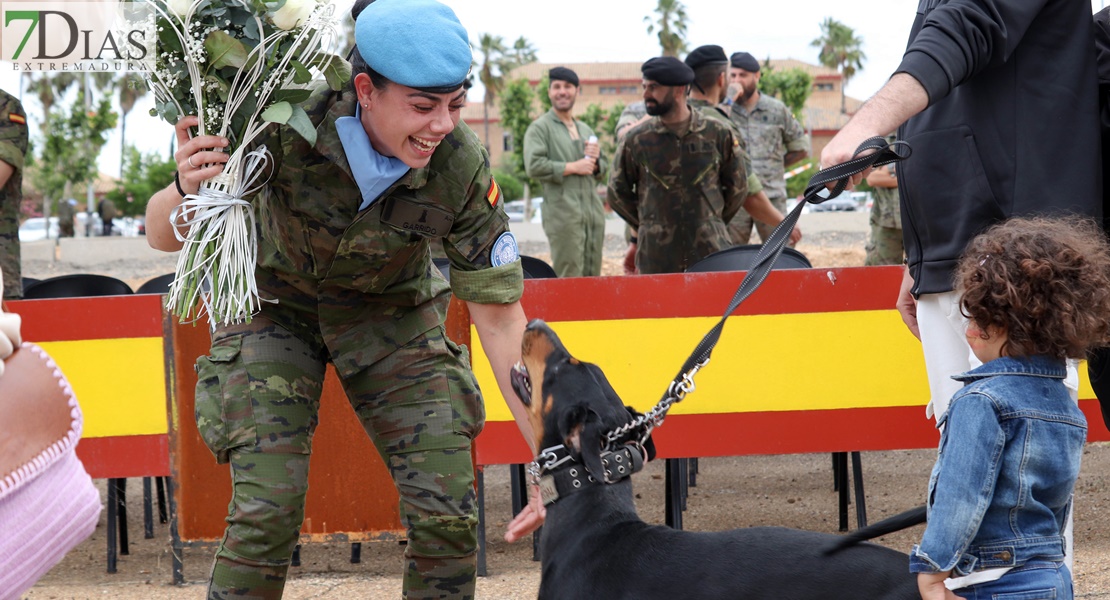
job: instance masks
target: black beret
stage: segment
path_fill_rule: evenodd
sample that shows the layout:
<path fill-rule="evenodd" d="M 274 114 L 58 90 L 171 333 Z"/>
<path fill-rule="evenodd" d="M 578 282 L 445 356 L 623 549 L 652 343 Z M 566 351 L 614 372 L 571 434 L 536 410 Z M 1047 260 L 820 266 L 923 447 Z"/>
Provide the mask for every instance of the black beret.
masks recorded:
<path fill-rule="evenodd" d="M 556 81 L 556 80 L 568 82 L 576 87 L 579 87 L 579 79 L 576 73 L 572 70 L 566 67 L 558 66 L 549 70 L 549 81 Z"/>
<path fill-rule="evenodd" d="M 709 65 L 721 65 L 728 64 L 729 60 L 722 47 L 717 45 L 704 45 L 695 49 L 688 54 L 684 61 L 689 67 L 695 71 L 701 67 Z"/>
<path fill-rule="evenodd" d="M 732 67 L 751 72 L 760 72 L 760 67 L 759 63 L 750 53 L 744 52 L 737 52 L 732 54 L 730 60 Z"/>
<path fill-rule="evenodd" d="M 664 56 L 650 59 L 644 63 L 641 68 L 644 79 L 650 80 L 664 86 L 683 86 L 691 84 L 694 79 L 694 72 L 689 66 L 675 57 Z"/>

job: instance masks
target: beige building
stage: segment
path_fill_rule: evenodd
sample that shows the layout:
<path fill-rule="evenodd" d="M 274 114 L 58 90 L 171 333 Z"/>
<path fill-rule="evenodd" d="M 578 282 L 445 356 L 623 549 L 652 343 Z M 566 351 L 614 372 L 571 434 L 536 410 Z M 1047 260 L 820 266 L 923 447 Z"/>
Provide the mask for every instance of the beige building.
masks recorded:
<path fill-rule="evenodd" d="M 640 62 L 622 62 L 618 63 L 534 63 L 517 68 L 508 75 L 509 80 L 524 78 L 535 88 L 550 68 L 557 66 L 566 66 L 578 74 L 580 82 L 580 96 L 575 105 L 576 114 L 584 113 L 589 105 L 597 103 L 605 110 L 620 102 L 625 106 L 642 100 Z M 841 89 L 843 82 L 841 74 L 834 70 L 792 59 L 771 59 L 771 66 L 777 70 L 801 68 L 814 77 L 814 89 L 806 104 L 803 123 L 813 140 L 810 156 L 816 156 L 863 102 L 847 97 L 846 104 L 847 114 L 841 113 Z M 496 166 L 502 165 L 502 156 L 512 148 L 513 141 L 501 128 L 498 106 L 496 101 L 488 109 L 491 162 Z M 484 106 L 481 99 L 471 99 L 462 112 L 463 120 L 482 138 L 485 134 Z M 535 113 L 539 114 L 540 106 L 537 100 Z"/>

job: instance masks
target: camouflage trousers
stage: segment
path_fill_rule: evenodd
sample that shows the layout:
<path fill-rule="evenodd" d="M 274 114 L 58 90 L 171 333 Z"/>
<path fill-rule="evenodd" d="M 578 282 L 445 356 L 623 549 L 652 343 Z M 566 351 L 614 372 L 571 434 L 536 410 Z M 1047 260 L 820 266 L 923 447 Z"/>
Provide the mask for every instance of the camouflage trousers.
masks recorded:
<path fill-rule="evenodd" d="M 871 227 L 871 232 L 866 248 L 865 266 L 894 265 L 902 264 L 904 256 L 903 235 L 902 229 L 887 227 L 882 227 L 873 223 Z"/>
<path fill-rule="evenodd" d="M 728 224 L 730 237 L 734 245 L 743 245 L 757 242 L 751 241 L 753 228 L 757 231 L 759 238 L 759 243 L 766 241 L 774 230 L 775 226 L 768 225 L 754 220 L 752 216 L 744 209 L 741 209 Z M 787 214 L 786 199 L 770 199 L 771 204 L 785 216 Z M 794 247 L 793 242 L 788 242 L 787 247 Z"/>
<path fill-rule="evenodd" d="M 225 533 L 216 554 L 207 598 L 279 599 L 282 595 L 286 576 L 304 516 L 309 460 L 329 351 L 319 339 L 303 340 L 266 318 L 256 317 L 251 323 L 222 328 L 215 333 L 210 355 L 197 360 L 196 421 L 202 437 L 221 463 L 230 463 L 233 487 Z M 441 327 L 428 332 L 382 360 L 341 381 L 354 410 L 390 471 L 400 496 L 400 513 L 408 535 L 403 597 L 410 599 L 473 599 L 476 573 L 477 509 L 470 444 L 484 424 L 484 408 L 465 350 L 449 341 Z"/>

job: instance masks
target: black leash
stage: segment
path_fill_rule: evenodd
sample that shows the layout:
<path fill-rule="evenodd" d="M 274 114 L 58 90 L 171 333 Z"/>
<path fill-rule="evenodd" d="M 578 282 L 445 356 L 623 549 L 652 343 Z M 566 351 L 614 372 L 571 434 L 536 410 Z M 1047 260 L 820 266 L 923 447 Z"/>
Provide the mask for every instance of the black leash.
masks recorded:
<path fill-rule="evenodd" d="M 906 159 L 911 155 L 911 147 L 903 141 L 888 143 L 883 137 L 873 137 L 860 144 L 851 160 L 819 171 L 809 180 L 804 197 L 776 228 L 760 248 L 753 266 L 745 276 L 721 319 L 702 339 L 669 386 L 661 401 L 643 416 L 609 433 L 608 440 L 614 443 L 630 430 L 647 423 L 649 428 L 661 425 L 669 408 L 694 389 L 693 376 L 706 365 L 728 318 L 766 279 L 786 245 L 806 203 L 818 204 L 838 196 L 846 189 L 852 175 L 858 174 L 869 168 L 881 166 Z M 836 183 L 831 189 L 826 186 L 832 182 Z M 865 155 L 860 154 L 870 150 L 876 151 Z"/>

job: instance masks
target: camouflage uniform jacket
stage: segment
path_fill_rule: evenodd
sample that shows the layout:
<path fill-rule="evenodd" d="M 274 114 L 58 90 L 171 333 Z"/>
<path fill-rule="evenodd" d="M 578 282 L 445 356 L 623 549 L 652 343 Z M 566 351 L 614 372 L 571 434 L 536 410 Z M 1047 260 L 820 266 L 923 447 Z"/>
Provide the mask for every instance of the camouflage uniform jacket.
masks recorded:
<path fill-rule="evenodd" d="M 356 95 L 349 90 L 337 93 L 323 89 L 303 105 L 318 129 L 315 147 L 287 127 L 275 128 L 266 143 L 278 168 L 273 179 L 256 200 L 260 234 L 256 274 L 261 297 L 278 299 L 278 304 L 263 304 L 262 314 L 308 339 L 321 334 L 337 370 L 345 377 L 378 360 L 426 332 L 443 325 L 451 291 L 462 300 L 483 303 L 511 303 L 521 298 L 524 278 L 519 261 L 493 268 L 490 255 L 496 240 L 508 231 L 508 219 L 500 205 L 500 191 L 491 177 L 488 155 L 474 133 L 462 122 L 440 144 L 426 168 L 411 169 L 363 211 L 359 211 L 361 192 L 352 175 L 334 123 L 338 117 L 355 115 Z M 452 266 L 450 286 L 430 258 L 429 242 L 440 239 Z"/>
<path fill-rule="evenodd" d="M 753 167 L 750 156 L 746 149 L 746 144 L 740 131 L 731 120 L 728 113 L 718 105 L 713 104 L 706 100 L 689 98 L 688 103 L 690 107 L 700 110 L 703 115 L 726 124 L 733 132 L 740 145 L 740 149 L 742 153 L 745 170 L 747 174 L 748 196 L 756 194 L 763 190 L 762 184 Z"/>
<path fill-rule="evenodd" d="M 645 274 L 681 272 L 705 256 L 732 245 L 726 225 L 738 212 L 748 194 L 745 173 L 737 139 L 732 130 L 694 110 L 687 131 L 680 138 L 657 118 L 635 127 L 624 137 L 617 151 L 608 192 L 610 206 L 638 232 L 637 267 Z"/>
<path fill-rule="evenodd" d="M 764 190 L 770 200 L 786 199 L 785 167 L 784 160 L 787 153 L 809 149 L 809 141 L 802 126 L 780 100 L 761 92 L 756 106 L 749 112 L 742 103 L 733 104 L 730 117 L 745 139 L 756 172 L 762 181 Z"/>
<path fill-rule="evenodd" d="M 3 298 L 18 298 L 22 296 L 20 248 L 18 234 L 22 196 L 22 181 L 24 166 L 24 159 L 28 145 L 28 128 L 26 122 L 26 114 L 19 100 L 0 89 L 0 159 L 13 167 L 14 171 L 0 192 L 0 267 L 4 277 Z"/>

